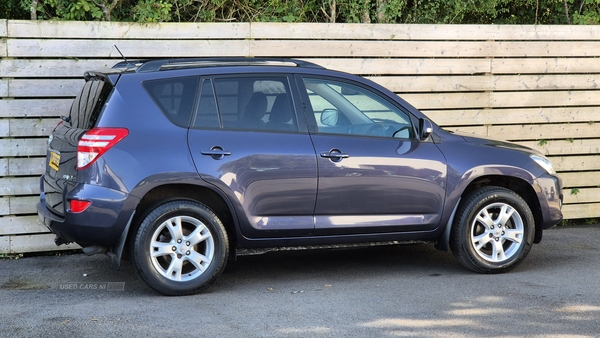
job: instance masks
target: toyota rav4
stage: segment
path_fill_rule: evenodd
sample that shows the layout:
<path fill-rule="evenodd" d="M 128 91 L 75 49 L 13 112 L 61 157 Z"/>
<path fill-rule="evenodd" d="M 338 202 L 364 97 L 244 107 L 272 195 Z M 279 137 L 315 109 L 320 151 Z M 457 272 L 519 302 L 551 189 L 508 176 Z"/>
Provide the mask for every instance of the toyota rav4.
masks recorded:
<path fill-rule="evenodd" d="M 519 265 L 542 236 L 542 231 L 561 222 L 562 186 L 549 160 L 539 152 L 518 145 L 448 132 L 431 122 L 425 115 L 392 92 L 364 78 L 327 69 L 308 62 L 290 59 L 205 58 L 123 61 L 111 69 L 86 73 L 83 89 L 49 139 L 45 174 L 41 177 L 41 197 L 37 208 L 40 218 L 55 235 L 57 245 L 75 241 L 87 254 L 109 253 L 116 269 L 124 255 L 130 257 L 140 277 L 151 287 L 166 296 L 198 293 L 216 280 L 229 260 L 245 253 L 299 247 L 322 248 L 412 242 L 432 242 L 440 250 L 451 250 L 463 267 L 479 273 L 504 273 Z"/>

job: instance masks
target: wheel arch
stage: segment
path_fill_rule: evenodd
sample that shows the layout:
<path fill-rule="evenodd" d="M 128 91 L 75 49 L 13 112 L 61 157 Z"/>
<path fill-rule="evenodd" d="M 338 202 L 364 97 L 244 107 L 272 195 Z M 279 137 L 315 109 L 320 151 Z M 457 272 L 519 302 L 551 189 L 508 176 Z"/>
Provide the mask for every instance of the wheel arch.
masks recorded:
<path fill-rule="evenodd" d="M 505 188 L 513 191 L 523 198 L 528 205 L 533 215 L 535 224 L 535 232 L 534 243 L 540 243 L 542 235 L 542 211 L 534 188 L 526 181 L 520 178 L 512 176 L 496 175 L 489 175 L 478 177 L 468 184 L 453 208 L 453 211 L 447 223 L 444 231 L 436 243 L 436 248 L 446 252 L 449 248 L 450 235 L 452 231 L 453 224 L 456 211 L 465 197 L 469 195 L 473 190 L 487 186 L 496 186 Z"/>
<path fill-rule="evenodd" d="M 224 197 L 214 190 L 204 186 L 199 185 L 181 184 L 165 184 L 153 188 L 144 195 L 137 206 L 135 215 L 128 233 L 125 247 L 129 248 L 141 223 L 150 212 L 159 205 L 172 200 L 185 199 L 195 201 L 203 204 L 210 208 L 219 218 L 223 224 L 228 234 L 229 242 L 231 248 L 237 247 L 237 233 L 236 219 L 232 211 L 233 207 L 227 202 L 226 197 Z"/>

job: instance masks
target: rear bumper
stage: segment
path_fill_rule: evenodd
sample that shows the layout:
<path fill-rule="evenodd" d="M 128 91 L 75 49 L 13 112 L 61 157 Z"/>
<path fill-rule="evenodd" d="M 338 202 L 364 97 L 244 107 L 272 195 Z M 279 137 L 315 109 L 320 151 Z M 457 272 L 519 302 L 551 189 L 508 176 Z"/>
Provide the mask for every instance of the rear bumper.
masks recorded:
<path fill-rule="evenodd" d="M 74 242 L 83 247 L 95 245 L 107 247 L 114 247 L 118 242 L 139 200 L 129 194 L 99 186 L 80 184 L 67 195 L 63 197 L 65 207 L 72 199 L 90 201 L 91 205 L 84 211 L 76 214 L 66 209 L 63 217 L 48 210 L 43 189 L 40 194 L 40 200 L 37 205 L 38 216 L 48 229 L 58 236 L 62 241 L 56 242 Z"/>

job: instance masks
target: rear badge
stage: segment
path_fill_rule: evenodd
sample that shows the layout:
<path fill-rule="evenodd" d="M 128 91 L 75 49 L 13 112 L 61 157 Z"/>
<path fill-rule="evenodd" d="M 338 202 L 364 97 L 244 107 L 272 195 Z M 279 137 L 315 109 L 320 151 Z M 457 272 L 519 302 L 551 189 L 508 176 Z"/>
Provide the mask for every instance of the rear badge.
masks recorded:
<path fill-rule="evenodd" d="M 49 166 L 55 170 L 58 171 L 59 169 L 60 158 L 60 154 L 52 151 L 51 150 L 50 155 Z"/>

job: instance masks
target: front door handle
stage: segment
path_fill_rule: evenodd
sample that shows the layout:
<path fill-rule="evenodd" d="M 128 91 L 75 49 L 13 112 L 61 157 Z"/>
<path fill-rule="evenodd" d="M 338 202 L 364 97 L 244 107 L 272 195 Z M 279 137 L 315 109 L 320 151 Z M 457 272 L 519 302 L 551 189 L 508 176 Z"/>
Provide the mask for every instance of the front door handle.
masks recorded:
<path fill-rule="evenodd" d="M 219 160 L 227 156 L 231 155 L 231 151 L 225 150 L 222 147 L 218 146 L 214 146 L 209 150 L 207 150 L 201 151 L 201 154 L 210 156 L 214 159 Z"/>
<path fill-rule="evenodd" d="M 340 162 L 342 159 L 350 157 L 348 156 L 350 155 L 346 153 L 342 153 L 339 149 L 331 149 L 330 151 L 326 152 L 322 152 L 321 151 L 320 156 L 324 158 L 328 158 L 333 162 Z"/>

